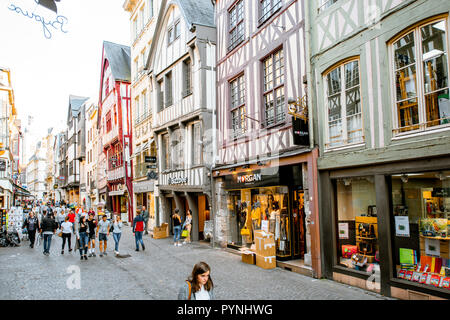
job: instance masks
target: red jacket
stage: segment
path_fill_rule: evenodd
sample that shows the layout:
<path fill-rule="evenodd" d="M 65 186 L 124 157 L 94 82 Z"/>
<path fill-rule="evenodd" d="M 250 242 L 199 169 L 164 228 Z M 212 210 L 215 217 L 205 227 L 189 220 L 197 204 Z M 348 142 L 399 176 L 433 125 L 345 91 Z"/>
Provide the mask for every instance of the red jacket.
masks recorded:
<path fill-rule="evenodd" d="M 144 221 L 142 215 L 138 215 L 134 218 L 133 223 L 133 233 L 136 232 L 143 232 L 144 230 Z"/>
<path fill-rule="evenodd" d="M 69 213 L 68 215 L 69 219 L 69 222 L 74 223 L 75 221 L 75 216 L 77 216 L 73 213 Z"/>

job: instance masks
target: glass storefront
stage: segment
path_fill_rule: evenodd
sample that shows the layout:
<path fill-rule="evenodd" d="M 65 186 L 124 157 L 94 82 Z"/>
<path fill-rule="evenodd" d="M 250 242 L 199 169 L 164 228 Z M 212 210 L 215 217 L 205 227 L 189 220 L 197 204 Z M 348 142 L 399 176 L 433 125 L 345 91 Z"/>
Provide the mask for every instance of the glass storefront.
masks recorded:
<path fill-rule="evenodd" d="M 251 247 L 255 242 L 254 232 L 258 230 L 264 230 L 274 235 L 277 257 L 283 259 L 298 258 L 302 258 L 306 250 L 305 243 L 304 199 L 302 190 L 291 190 L 286 186 L 277 186 L 273 187 L 267 187 L 237 190 L 229 191 L 227 200 L 228 214 L 228 229 L 230 232 L 229 245 L 239 247 Z"/>
<path fill-rule="evenodd" d="M 378 222 L 377 215 L 375 186 L 373 177 L 360 177 L 356 178 L 348 178 L 340 179 L 336 181 L 337 231 L 338 243 L 337 250 L 338 264 L 345 267 L 365 272 L 369 274 L 378 269 L 379 271 L 378 244 Z"/>
<path fill-rule="evenodd" d="M 433 172 L 402 174 L 392 175 L 392 211 L 395 230 L 393 245 L 393 256 L 397 278 L 433 287 L 450 289 L 450 262 L 449 258 L 450 240 L 449 234 L 450 228 L 449 220 L 450 216 L 450 171 L 442 171 L 440 172 Z"/>

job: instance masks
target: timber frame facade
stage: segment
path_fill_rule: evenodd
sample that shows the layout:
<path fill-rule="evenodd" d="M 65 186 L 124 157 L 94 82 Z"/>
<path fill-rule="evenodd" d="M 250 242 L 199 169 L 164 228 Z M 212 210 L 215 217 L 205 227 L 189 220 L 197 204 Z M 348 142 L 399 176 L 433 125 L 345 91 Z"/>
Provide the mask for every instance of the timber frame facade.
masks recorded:
<path fill-rule="evenodd" d="M 321 277 L 320 250 L 316 164 L 318 154 L 312 142 L 312 134 L 305 146 L 294 145 L 293 123 L 288 106 L 293 101 L 306 100 L 307 51 L 305 30 L 306 16 L 305 1 L 273 1 L 266 7 L 259 1 L 216 1 L 217 39 L 217 155 L 214 168 L 215 220 L 215 240 L 228 248 L 251 247 L 253 236 L 240 236 L 244 224 L 251 229 L 250 209 L 262 202 L 265 218 L 273 221 L 276 229 L 280 229 L 280 224 L 290 226 L 280 232 L 284 234 L 277 239 L 277 265 L 299 259 L 307 275 Z M 255 176 L 258 182 L 243 185 L 239 182 L 248 178 L 253 181 Z M 277 209 L 281 205 L 281 219 Z"/>
<path fill-rule="evenodd" d="M 427 299 L 448 298 L 448 291 L 397 278 L 398 258 L 398 244 L 402 243 L 404 248 L 416 247 L 396 235 L 394 218 L 398 215 L 395 203 L 399 201 L 395 189 L 397 184 L 408 190 L 408 178 L 411 182 L 413 176 L 429 175 L 450 169 L 450 130 L 444 105 L 448 99 L 448 76 L 430 91 L 428 70 L 421 62 L 432 58 L 428 52 L 429 45 L 419 43 L 433 27 L 431 34 L 439 33 L 446 49 L 449 43 L 449 22 L 450 2 L 440 0 L 383 0 L 379 1 L 339 0 L 330 6 L 321 8 L 317 0 L 308 9 L 310 29 L 311 65 L 310 83 L 314 83 L 309 102 L 314 111 L 314 135 L 319 143 L 320 155 L 318 162 L 320 193 L 320 230 L 322 246 L 324 274 L 327 278 L 379 292 L 384 295 L 407 299 L 423 298 Z M 339 235 L 338 223 L 347 223 L 349 209 L 343 211 L 342 198 L 353 189 L 353 208 L 358 202 L 365 203 L 369 197 L 378 210 L 378 241 L 380 268 L 376 273 L 355 270 L 342 265 L 341 248 L 342 240 Z M 428 92 L 439 90 L 439 105 L 429 97 Z M 418 223 L 410 220 L 411 240 Z M 413 77 L 404 74 L 406 69 L 412 70 L 417 67 Z M 357 186 L 364 186 L 365 195 L 354 191 Z M 429 105 L 438 106 L 440 112 L 431 113 Z M 411 193 L 407 192 L 402 202 L 413 200 Z M 448 69 L 448 59 L 441 63 Z M 434 49 L 449 50 L 440 48 L 434 41 Z M 411 59 L 414 54 L 417 60 Z"/>

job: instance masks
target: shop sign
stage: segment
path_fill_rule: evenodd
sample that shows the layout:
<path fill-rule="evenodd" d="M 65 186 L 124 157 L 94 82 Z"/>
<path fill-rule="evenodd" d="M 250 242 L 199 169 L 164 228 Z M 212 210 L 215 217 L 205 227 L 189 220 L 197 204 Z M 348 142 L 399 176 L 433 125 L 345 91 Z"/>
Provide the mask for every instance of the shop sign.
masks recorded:
<path fill-rule="evenodd" d="M 450 197 L 450 188 L 434 188 L 432 192 L 432 197 Z"/>
<path fill-rule="evenodd" d="M 152 171 L 148 173 L 147 176 L 148 180 L 157 180 L 158 178 L 158 174 L 157 176 L 156 172 Z"/>
<path fill-rule="evenodd" d="M 58 184 L 54 184 L 54 188 L 55 190 L 58 189 Z"/>
<path fill-rule="evenodd" d="M 145 163 L 156 163 L 157 161 L 156 157 L 152 156 L 145 156 Z"/>
<path fill-rule="evenodd" d="M 292 120 L 293 124 L 292 129 L 293 127 L 293 136 L 294 144 L 296 145 L 305 146 L 310 146 L 309 129 L 308 124 L 305 120 L 297 118 L 293 118 Z"/>
<path fill-rule="evenodd" d="M 0 160 L 0 171 L 6 171 L 6 160 Z"/>
<path fill-rule="evenodd" d="M 259 172 L 257 173 L 242 175 L 237 176 L 237 182 L 238 184 L 245 183 L 252 183 L 262 181 L 262 174 Z"/>
<path fill-rule="evenodd" d="M 174 185 L 187 184 L 188 180 L 188 178 L 186 177 L 179 177 L 175 178 L 169 178 L 168 180 L 168 184 L 170 185 Z"/>

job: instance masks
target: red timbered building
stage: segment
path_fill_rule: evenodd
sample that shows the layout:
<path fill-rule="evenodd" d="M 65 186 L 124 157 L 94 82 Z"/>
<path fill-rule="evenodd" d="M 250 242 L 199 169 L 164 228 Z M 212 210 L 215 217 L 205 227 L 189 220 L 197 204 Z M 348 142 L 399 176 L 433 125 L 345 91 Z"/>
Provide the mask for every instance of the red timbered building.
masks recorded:
<path fill-rule="evenodd" d="M 127 220 L 131 222 L 133 218 L 133 199 L 131 163 L 130 155 L 132 147 L 131 106 L 130 91 L 131 78 L 130 65 L 130 47 L 109 42 L 104 41 L 103 46 L 101 77 L 99 100 L 99 132 L 106 161 L 106 178 L 108 195 L 106 200 L 106 205 L 113 213 L 122 215 L 122 219 Z M 123 217 L 126 215 L 127 219 Z"/>

